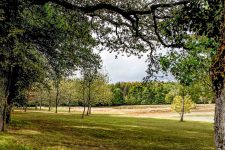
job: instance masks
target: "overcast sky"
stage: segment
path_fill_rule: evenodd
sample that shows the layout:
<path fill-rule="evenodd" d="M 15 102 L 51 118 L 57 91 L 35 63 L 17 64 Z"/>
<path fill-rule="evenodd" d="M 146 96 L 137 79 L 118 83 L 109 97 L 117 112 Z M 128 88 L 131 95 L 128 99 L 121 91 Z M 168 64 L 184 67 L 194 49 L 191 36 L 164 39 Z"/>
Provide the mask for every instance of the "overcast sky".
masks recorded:
<path fill-rule="evenodd" d="M 143 56 L 140 60 L 137 56 L 132 56 L 128 57 L 126 56 L 118 55 L 118 57 L 116 60 L 115 57 L 116 53 L 110 53 L 106 51 L 102 51 L 100 55 L 101 55 L 103 62 L 103 70 L 106 70 L 107 74 L 108 73 L 110 81 L 110 83 L 113 83 L 125 81 L 142 81 L 143 78 L 146 77 L 147 73 L 146 74 L 147 64 L 146 62 L 147 56 Z M 170 75 L 159 80 L 167 81 L 170 80 L 170 81 L 173 80 L 172 76 Z"/>
<path fill-rule="evenodd" d="M 107 71 L 109 75 L 110 82 L 113 83 L 121 81 L 142 81 L 143 77 L 144 77 L 147 75 L 145 71 L 146 71 L 147 67 L 147 63 L 145 63 L 145 60 L 148 58 L 145 56 L 140 59 L 139 60 L 137 56 L 131 56 L 129 57 L 120 55 L 119 54 L 117 59 L 115 59 L 115 54 L 117 53 L 110 53 L 106 51 L 101 52 L 101 54 L 103 62 L 103 69 Z"/>

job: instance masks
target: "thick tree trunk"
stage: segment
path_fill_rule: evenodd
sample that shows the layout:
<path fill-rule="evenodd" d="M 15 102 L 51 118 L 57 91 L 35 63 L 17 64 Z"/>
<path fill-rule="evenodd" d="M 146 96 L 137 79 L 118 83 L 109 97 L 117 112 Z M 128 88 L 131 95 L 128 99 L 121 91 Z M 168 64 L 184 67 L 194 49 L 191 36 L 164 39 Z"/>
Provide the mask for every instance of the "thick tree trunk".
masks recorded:
<path fill-rule="evenodd" d="M 69 112 L 71 112 L 71 103 L 70 105 L 71 101 L 70 99 L 69 101 L 69 105 L 68 103 L 69 107 Z"/>
<path fill-rule="evenodd" d="M 0 131 L 5 131 L 6 129 L 6 116 L 7 106 L 7 102 L 5 99 L 4 106 L 2 108 L 1 116 L 0 127 Z"/>
<path fill-rule="evenodd" d="M 4 131 L 6 129 L 4 128 L 5 122 L 5 113 L 6 115 L 5 110 L 5 105 L 4 103 L 1 107 L 0 105 L 0 131 Z"/>
<path fill-rule="evenodd" d="M 215 139 L 216 149 L 219 150 L 225 150 L 225 89 L 223 89 L 223 90 L 219 92 L 221 93 L 217 93 L 216 97 L 215 114 Z"/>
<path fill-rule="evenodd" d="M 223 7 L 223 9 L 221 21 L 221 32 L 220 45 L 215 56 L 213 60 L 213 63 L 211 67 L 211 77 L 215 94 L 215 125 L 214 129 L 215 135 L 215 142 L 216 150 L 225 150 L 225 4 Z M 225 3 L 225 0 L 224 0 L 224 4 Z"/>
<path fill-rule="evenodd" d="M 4 122 L 3 113 L 3 111 L 0 117 L 0 131 L 4 131 L 4 125 L 3 127 Z"/>
<path fill-rule="evenodd" d="M 11 120 L 12 104 L 6 106 L 5 120 L 6 124 L 10 124 Z"/>

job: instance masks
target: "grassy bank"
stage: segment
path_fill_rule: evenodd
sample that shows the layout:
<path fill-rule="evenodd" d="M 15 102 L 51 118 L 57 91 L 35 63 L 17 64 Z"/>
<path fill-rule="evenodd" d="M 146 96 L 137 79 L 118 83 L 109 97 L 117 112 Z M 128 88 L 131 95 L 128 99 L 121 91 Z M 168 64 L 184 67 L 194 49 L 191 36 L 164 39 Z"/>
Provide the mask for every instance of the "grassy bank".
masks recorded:
<path fill-rule="evenodd" d="M 93 115 L 82 120 L 79 115 L 64 113 L 59 114 L 36 112 L 14 112 L 12 123 L 7 132 L 0 134 L 0 149 L 45 149 L 63 149 L 91 150 L 100 149 L 105 150 L 109 149 L 130 150 L 187 150 L 210 150 L 214 148 L 213 139 L 213 126 L 211 123 L 193 122 L 183 122 L 183 123 L 173 120 L 150 119 L 146 118 L 132 118 L 112 117 L 108 115 Z"/>

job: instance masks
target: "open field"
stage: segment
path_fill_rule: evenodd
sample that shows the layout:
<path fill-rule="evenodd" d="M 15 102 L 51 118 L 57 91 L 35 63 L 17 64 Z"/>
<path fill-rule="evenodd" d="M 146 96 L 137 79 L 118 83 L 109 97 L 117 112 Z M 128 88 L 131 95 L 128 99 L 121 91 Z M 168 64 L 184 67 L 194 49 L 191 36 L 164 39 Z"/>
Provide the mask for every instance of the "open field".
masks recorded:
<path fill-rule="evenodd" d="M 126 114 L 118 115 L 109 111 L 106 112 L 106 109 L 111 109 L 118 113 L 125 112 L 129 110 L 146 109 L 150 107 L 140 106 L 133 108 L 129 106 L 124 107 L 108 108 L 94 108 L 91 116 L 81 119 L 80 112 L 76 111 L 75 113 L 67 113 L 65 108 L 60 108 L 61 113 L 57 114 L 52 112 L 44 111 L 36 112 L 29 110 L 26 113 L 18 110 L 14 111 L 13 116 L 12 123 L 7 132 L 0 134 L 0 150 L 15 150 L 19 149 L 24 150 L 37 149 L 72 150 L 70 149 L 79 150 L 87 150 L 85 149 L 94 150 L 209 150 L 214 149 L 213 136 L 213 124 L 208 122 L 200 122 L 194 121 L 179 122 L 176 120 L 161 119 L 137 117 L 135 114 L 133 118 Z M 196 109 L 197 114 L 201 112 L 201 106 L 198 111 Z M 73 108 L 74 111 L 82 108 Z M 207 108 L 211 108 L 208 105 Z"/>
<path fill-rule="evenodd" d="M 179 120 L 180 117 L 178 113 L 174 112 L 170 109 L 170 105 L 129 105 L 131 106 L 126 106 L 106 107 L 93 107 L 92 109 L 92 113 L 95 114 L 105 114 L 114 116 L 118 117 L 119 116 L 124 117 L 128 117 L 149 118 L 169 119 L 178 120 Z M 187 113 L 184 118 L 185 120 L 194 121 L 200 121 L 209 122 L 213 123 L 214 119 L 214 109 L 215 105 L 213 104 L 198 104 L 195 109 L 192 110 L 191 113 Z M 83 108 L 81 107 L 72 107 L 71 109 L 71 113 L 80 114 L 82 113 Z M 64 113 L 68 111 L 68 107 L 58 107 L 59 113 Z M 48 108 L 45 107 L 41 109 L 43 110 L 47 113 Z M 35 111 L 34 108 L 29 108 L 33 111 Z M 51 113 L 55 111 L 53 107 Z M 38 109 L 37 112 L 39 111 Z"/>

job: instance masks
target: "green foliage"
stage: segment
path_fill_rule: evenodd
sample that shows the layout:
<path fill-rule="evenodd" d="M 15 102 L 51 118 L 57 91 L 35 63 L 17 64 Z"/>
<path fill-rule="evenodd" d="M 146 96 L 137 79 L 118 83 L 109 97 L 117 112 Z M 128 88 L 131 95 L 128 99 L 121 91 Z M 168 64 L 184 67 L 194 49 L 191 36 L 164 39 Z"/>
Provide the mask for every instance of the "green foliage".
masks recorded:
<path fill-rule="evenodd" d="M 41 6 L 37 5 L 30 5 L 29 8 L 25 6 L 27 2 L 20 2 L 16 0 L 14 1 L 8 1 L 4 4 L 5 8 L 9 7 L 9 11 L 13 11 L 4 14 L 6 18 L 0 24 L 1 35 L 0 44 L 1 45 L 0 52 L 0 76 L 7 82 L 12 84 L 5 88 L 9 90 L 9 101 L 10 103 L 14 102 L 24 104 L 27 100 L 27 95 L 29 88 L 38 83 L 45 85 L 48 77 L 55 81 L 55 85 L 57 88 L 64 77 L 72 74 L 78 67 L 87 62 L 95 63 L 98 64 L 97 56 L 93 52 L 92 48 L 95 44 L 95 40 L 90 36 L 90 25 L 87 21 L 87 18 L 80 19 L 80 14 L 74 11 L 68 11 L 51 4 L 46 4 Z M 16 8 L 19 3 L 20 5 L 20 9 Z M 9 19 L 6 17 L 12 17 Z"/>
<path fill-rule="evenodd" d="M 112 104 L 112 100 L 113 94 L 107 80 L 107 76 L 101 75 L 103 76 L 101 76 L 96 80 L 95 81 L 93 85 L 92 96 L 92 104 L 95 106 L 107 106 Z"/>
<path fill-rule="evenodd" d="M 142 105 L 151 104 L 165 104 L 165 97 L 166 95 L 170 90 L 175 88 L 176 84 L 177 83 L 169 82 L 153 82 L 145 84 L 144 84 L 141 82 L 122 82 L 120 83 L 115 83 L 117 84 L 110 86 L 112 87 L 113 97 L 112 104 L 115 105 L 128 104 L 133 105 L 137 104 L 139 105 L 144 104 Z"/>
<path fill-rule="evenodd" d="M 112 93 L 113 91 L 113 95 L 112 104 L 115 105 L 120 105 L 124 104 L 124 99 L 122 90 L 120 88 L 117 88 L 113 89 Z"/>
<path fill-rule="evenodd" d="M 82 84 L 84 83 L 83 79 L 78 78 L 74 78 L 72 79 L 63 79 L 60 84 L 59 87 L 59 105 L 67 106 L 71 105 L 72 106 L 83 105 L 83 97 L 86 101 L 88 97 L 88 90 L 86 86 Z M 111 105 L 112 95 L 111 88 L 109 84 L 108 83 L 107 76 L 100 74 L 98 74 L 98 78 L 94 79 L 91 86 L 91 93 L 90 98 L 92 106 L 102 106 Z M 55 105 L 55 101 L 56 90 L 53 81 L 49 81 L 48 85 L 49 85 L 48 89 L 44 88 L 33 87 L 33 90 L 29 93 L 33 96 L 32 97 L 29 102 L 29 104 L 34 106 L 36 102 L 37 103 L 40 104 L 40 100 L 42 100 L 42 105 L 47 106 L 49 105 L 49 101 L 52 101 L 52 106 Z M 84 92 L 84 98 L 83 96 L 83 91 Z"/>
<path fill-rule="evenodd" d="M 182 111 L 182 96 L 175 96 L 171 105 L 171 109 L 176 112 L 180 114 Z M 190 96 L 184 96 L 184 113 L 189 113 L 191 109 L 193 109 L 195 107 L 195 103 L 192 102 L 194 101 L 192 101 Z"/>
<path fill-rule="evenodd" d="M 172 103 L 174 98 L 177 94 L 177 93 L 171 90 L 170 92 L 166 94 L 165 99 L 165 101 L 167 104 L 171 104 Z"/>

